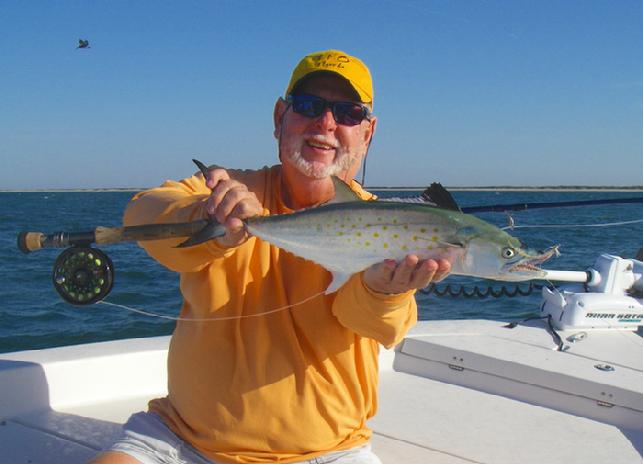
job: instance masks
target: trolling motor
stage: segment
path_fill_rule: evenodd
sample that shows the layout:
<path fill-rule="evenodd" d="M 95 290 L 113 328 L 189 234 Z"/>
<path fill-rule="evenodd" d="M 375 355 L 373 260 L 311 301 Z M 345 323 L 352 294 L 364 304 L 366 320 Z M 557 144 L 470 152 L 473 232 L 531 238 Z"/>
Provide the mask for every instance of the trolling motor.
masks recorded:
<path fill-rule="evenodd" d="M 643 261 L 636 259 L 627 259 L 602 253 L 597 259 L 593 267 L 584 272 L 547 271 L 547 279 L 570 282 L 555 289 L 546 287 L 542 289 L 543 303 L 541 307 L 542 317 L 550 316 L 554 326 L 560 330 L 577 329 L 615 329 L 634 330 L 643 325 Z M 643 259 L 643 249 L 637 254 L 637 258 Z"/>

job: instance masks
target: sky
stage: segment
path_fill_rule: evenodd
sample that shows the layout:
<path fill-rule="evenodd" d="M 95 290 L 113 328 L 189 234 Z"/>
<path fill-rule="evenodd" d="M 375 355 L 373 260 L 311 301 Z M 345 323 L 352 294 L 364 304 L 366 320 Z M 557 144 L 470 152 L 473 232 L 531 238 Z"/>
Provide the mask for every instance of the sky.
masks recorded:
<path fill-rule="evenodd" d="M 272 120 L 274 102 L 284 91 L 294 66 L 307 53 L 334 48 L 359 57 L 371 68 L 375 89 L 374 109 L 379 124 L 367 159 L 367 186 L 424 186 L 436 181 L 448 186 L 521 185 L 643 185 L 643 0 L 594 1 L 442 1 L 387 0 L 265 1 L 0 1 L 0 189 L 115 188 L 156 186 L 165 180 L 185 178 L 196 171 L 191 158 L 231 168 L 256 168 L 278 162 Z M 91 49 L 76 49 L 79 37 L 90 41 Z"/>

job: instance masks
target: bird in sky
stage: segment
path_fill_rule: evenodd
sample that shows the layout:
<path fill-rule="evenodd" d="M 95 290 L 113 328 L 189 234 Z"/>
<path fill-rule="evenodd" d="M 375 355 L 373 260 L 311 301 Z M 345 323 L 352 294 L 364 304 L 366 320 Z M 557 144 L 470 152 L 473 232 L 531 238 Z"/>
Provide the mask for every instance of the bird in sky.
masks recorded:
<path fill-rule="evenodd" d="M 88 40 L 80 39 L 79 40 L 79 44 L 77 48 L 78 49 L 91 48 Z"/>

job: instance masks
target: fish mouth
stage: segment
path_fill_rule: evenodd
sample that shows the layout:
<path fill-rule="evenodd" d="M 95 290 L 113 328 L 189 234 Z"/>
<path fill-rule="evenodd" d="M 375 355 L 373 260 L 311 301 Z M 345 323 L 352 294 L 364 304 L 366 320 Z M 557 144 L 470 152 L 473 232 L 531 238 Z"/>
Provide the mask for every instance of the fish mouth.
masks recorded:
<path fill-rule="evenodd" d="M 560 256 L 559 247 L 561 245 L 555 245 L 540 253 L 533 256 L 523 255 L 522 259 L 518 261 L 509 268 L 508 272 L 535 274 L 544 274 L 544 271 L 537 266 L 553 256 Z"/>

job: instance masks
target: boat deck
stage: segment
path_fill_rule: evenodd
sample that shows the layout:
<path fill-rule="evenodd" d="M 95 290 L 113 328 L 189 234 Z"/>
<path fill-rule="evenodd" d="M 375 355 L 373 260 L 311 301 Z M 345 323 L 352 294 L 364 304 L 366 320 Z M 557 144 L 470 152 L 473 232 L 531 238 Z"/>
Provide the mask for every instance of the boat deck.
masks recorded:
<path fill-rule="evenodd" d="M 443 321 L 420 323 L 395 351 L 381 351 L 380 410 L 370 424 L 374 431 L 373 446 L 384 463 L 435 463 L 439 464 L 474 463 L 634 463 L 643 461 L 643 339 L 638 333 L 592 333 L 563 353 L 555 351 L 551 335 L 538 324 L 507 329 L 495 321 Z M 0 355 L 0 463 L 84 463 L 106 445 L 131 413 L 143 409 L 150 398 L 165 394 L 165 363 L 169 336 L 146 339 L 134 339 Z M 613 365 L 614 371 L 600 371 L 593 366 L 600 363 Z"/>

